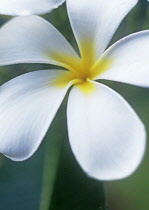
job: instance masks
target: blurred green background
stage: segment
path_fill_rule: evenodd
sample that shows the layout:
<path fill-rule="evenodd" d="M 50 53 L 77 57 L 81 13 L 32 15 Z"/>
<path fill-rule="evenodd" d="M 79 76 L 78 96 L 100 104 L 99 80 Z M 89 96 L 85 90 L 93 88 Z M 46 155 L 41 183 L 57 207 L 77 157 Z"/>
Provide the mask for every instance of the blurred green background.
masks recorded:
<path fill-rule="evenodd" d="M 53 155 L 53 159 L 50 159 L 48 167 L 48 171 L 52 174 L 54 169 L 54 165 L 57 160 L 57 152 L 55 148 L 60 141 L 62 145 L 62 150 L 60 156 L 60 161 L 57 172 L 54 188 L 50 210 L 100 210 L 99 205 L 101 201 L 100 196 L 100 190 L 102 189 L 102 185 L 100 182 L 90 179 L 85 175 L 76 162 L 72 154 L 69 144 L 67 136 L 66 117 L 65 112 L 67 99 L 67 95 L 55 119 L 44 140 L 35 154 L 30 159 L 23 162 L 13 162 L 1 155 L 0 158 L 0 210 L 38 210 L 40 206 L 41 198 L 43 198 L 45 203 L 48 196 L 42 192 L 42 183 L 49 187 L 43 178 L 45 155 L 47 151 Z M 123 180 L 108 182 L 105 183 L 106 187 L 109 207 L 110 210 L 149 210 L 149 147 L 147 141 L 147 147 L 145 156 L 137 171 L 131 176 Z M 132 106 L 136 111 L 146 126 L 146 129 L 149 135 L 149 90 L 128 85 L 112 82 L 104 82 L 121 94 Z M 115 34 L 111 43 L 131 33 L 149 28 L 149 3 L 145 0 L 141 0 L 138 4 L 129 14 L 124 20 Z M 46 19 L 54 24 L 76 49 L 76 43 L 72 33 L 66 12 L 65 4 L 51 13 L 43 16 Z M 54 66 L 35 64 L 20 64 L 16 65 L 6 66 L 0 68 L 0 85 L 15 77 L 24 73 L 36 70 L 55 68 Z M 0 15 L 0 22 L 1 26 L 11 18 L 10 17 Z"/>

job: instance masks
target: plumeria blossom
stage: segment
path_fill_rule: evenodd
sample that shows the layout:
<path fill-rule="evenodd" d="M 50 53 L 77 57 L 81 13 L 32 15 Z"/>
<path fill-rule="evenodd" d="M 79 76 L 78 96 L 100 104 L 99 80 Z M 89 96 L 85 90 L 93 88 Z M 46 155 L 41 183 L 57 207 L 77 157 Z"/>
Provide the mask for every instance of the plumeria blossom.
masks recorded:
<path fill-rule="evenodd" d="M 43 19 L 37 16 L 17 17 L 12 20 L 2 27 L 0 31 L 0 65 L 5 65 L 19 63 L 44 63 L 51 64 L 63 67 L 56 70 L 42 70 L 28 73 L 15 78 L 0 87 L 0 152 L 13 160 L 20 161 L 29 158 L 37 149 L 45 135 L 55 115 L 69 88 L 71 87 L 68 99 L 67 114 L 68 134 L 72 150 L 79 164 L 88 175 L 97 179 L 104 180 L 111 180 L 123 178 L 131 174 L 137 167 L 141 161 L 145 150 L 145 141 L 146 135 L 144 127 L 138 116 L 121 96 L 113 90 L 105 85 L 100 83 L 101 79 L 112 80 L 145 87 L 149 87 L 149 31 L 142 31 L 126 37 L 112 45 L 109 49 L 105 50 L 118 26 L 127 13 L 135 6 L 138 0 L 112 0 L 91 0 L 66 0 L 69 19 L 80 51 L 80 55 L 78 55 L 64 37 L 49 23 Z"/>
<path fill-rule="evenodd" d="M 39 14 L 43 14 L 49 12 L 53 9 L 54 9 L 61 5 L 65 0 L 0 0 L 0 14 L 9 15 L 14 15 L 12 16 L 19 15 L 24 15 Z"/>

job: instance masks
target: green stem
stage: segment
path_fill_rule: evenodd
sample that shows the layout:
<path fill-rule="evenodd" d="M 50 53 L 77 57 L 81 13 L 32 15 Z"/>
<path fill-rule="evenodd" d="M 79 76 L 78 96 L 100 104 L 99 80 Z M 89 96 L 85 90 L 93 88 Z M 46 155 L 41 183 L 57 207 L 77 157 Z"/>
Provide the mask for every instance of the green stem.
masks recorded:
<path fill-rule="evenodd" d="M 48 210 L 50 206 L 52 198 L 57 172 L 58 167 L 61 148 L 62 141 L 59 139 L 54 138 L 53 141 L 50 139 L 52 142 L 48 141 L 46 142 L 45 147 L 45 156 L 43 174 L 42 192 L 41 197 L 40 210 Z"/>
<path fill-rule="evenodd" d="M 105 183 L 104 182 L 100 182 L 100 206 L 99 210 L 108 210 L 108 203 L 106 190 Z"/>

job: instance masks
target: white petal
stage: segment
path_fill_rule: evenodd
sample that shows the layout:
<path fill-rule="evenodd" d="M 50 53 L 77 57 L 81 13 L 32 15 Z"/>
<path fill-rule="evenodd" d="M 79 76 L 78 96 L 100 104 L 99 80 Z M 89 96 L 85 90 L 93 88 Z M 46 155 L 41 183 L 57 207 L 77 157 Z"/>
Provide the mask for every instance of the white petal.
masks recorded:
<path fill-rule="evenodd" d="M 104 53 L 102 58 L 106 61 L 107 59 L 111 61 L 111 65 L 109 69 L 99 76 L 97 79 L 105 79 L 117 81 L 127 83 L 134 85 L 146 87 L 149 87 L 149 30 L 145 31 L 144 31 L 136 33 L 125 38 L 116 43 Z"/>
<path fill-rule="evenodd" d="M 23 160 L 28 158 L 36 151 L 53 119 L 70 85 L 68 85 L 63 89 L 55 86 L 53 82 L 56 78 L 64 74 L 63 71 L 57 70 L 42 70 L 44 71 L 39 71 L 25 74 L 14 79 L 1 86 L 0 91 L 0 131 L 0 152 L 4 154 L 8 157 L 14 160 L 18 161 Z"/>
<path fill-rule="evenodd" d="M 59 62 L 63 62 L 64 55 L 78 59 L 77 55 L 71 46 L 61 34 L 49 23 L 42 18 L 37 16 L 28 16 L 26 17 L 18 17 L 13 19 L 3 26 L 0 31 L 0 65 L 4 65 L 18 63 L 48 63 L 59 65 Z"/>
<path fill-rule="evenodd" d="M 62 4 L 65 0 L 1 0 L 0 3 L 0 14 L 11 15 L 25 15 L 38 14 L 42 14 L 48 12 L 52 11 L 51 10 L 56 8 Z"/>
<path fill-rule="evenodd" d="M 132 173 L 140 163 L 145 149 L 145 131 L 142 123 L 135 113 L 122 97 L 112 90 L 104 85 L 95 83 L 95 91 L 89 94 L 85 94 L 77 87 L 73 87 L 70 93 L 68 104 L 68 113 L 67 111 L 69 137 L 71 146 L 76 158 L 81 166 L 88 175 L 100 180 L 111 180 L 124 178 Z"/>
<path fill-rule="evenodd" d="M 95 46 L 97 53 L 97 57 L 99 57 L 105 49 L 122 20 L 131 9 L 135 6 L 138 1 L 139 0 L 67 0 L 66 2 L 67 4 L 70 20 L 78 43 L 80 47 L 82 43 L 85 39 L 87 44 L 92 41 Z"/>

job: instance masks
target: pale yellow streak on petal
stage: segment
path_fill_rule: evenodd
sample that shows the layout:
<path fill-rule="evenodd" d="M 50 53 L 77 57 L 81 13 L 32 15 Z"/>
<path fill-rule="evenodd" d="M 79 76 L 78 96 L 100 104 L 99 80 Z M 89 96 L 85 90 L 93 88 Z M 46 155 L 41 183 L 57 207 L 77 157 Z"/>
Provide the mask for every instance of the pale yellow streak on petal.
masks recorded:
<path fill-rule="evenodd" d="M 60 88 L 62 88 L 66 87 L 69 83 L 75 79 L 76 79 L 75 75 L 71 72 L 65 71 L 67 72 L 65 72 L 60 76 L 56 78 L 53 82 L 55 83 L 53 84 Z"/>
<path fill-rule="evenodd" d="M 81 43 L 79 47 L 80 48 L 81 60 L 81 64 L 80 71 L 84 73 L 84 74 L 88 74 L 86 73 L 89 72 L 90 68 L 92 67 L 96 60 L 95 47 L 95 43 L 89 38 L 85 38 L 87 39 L 81 39 L 83 40 L 79 43 Z"/>
<path fill-rule="evenodd" d="M 76 75 L 70 72 L 67 71 L 65 72 L 60 76 L 53 81 L 55 83 L 53 84 L 60 88 L 64 88 L 65 87 L 69 84 L 71 85 L 80 84 L 84 82 L 82 79 L 76 77 Z"/>
<path fill-rule="evenodd" d="M 78 74 L 78 73 L 80 66 L 81 61 L 79 57 L 77 58 L 76 56 L 75 58 L 65 54 L 62 54 L 57 52 L 55 53 L 51 53 L 49 56 L 51 59 L 59 63 L 59 66 L 63 67 L 67 69 L 76 74 Z"/>
<path fill-rule="evenodd" d="M 100 75 L 106 71 L 111 68 L 113 60 L 110 58 L 102 58 L 98 60 L 93 66 L 90 70 L 90 79 L 92 80 L 96 78 L 96 77 Z"/>

